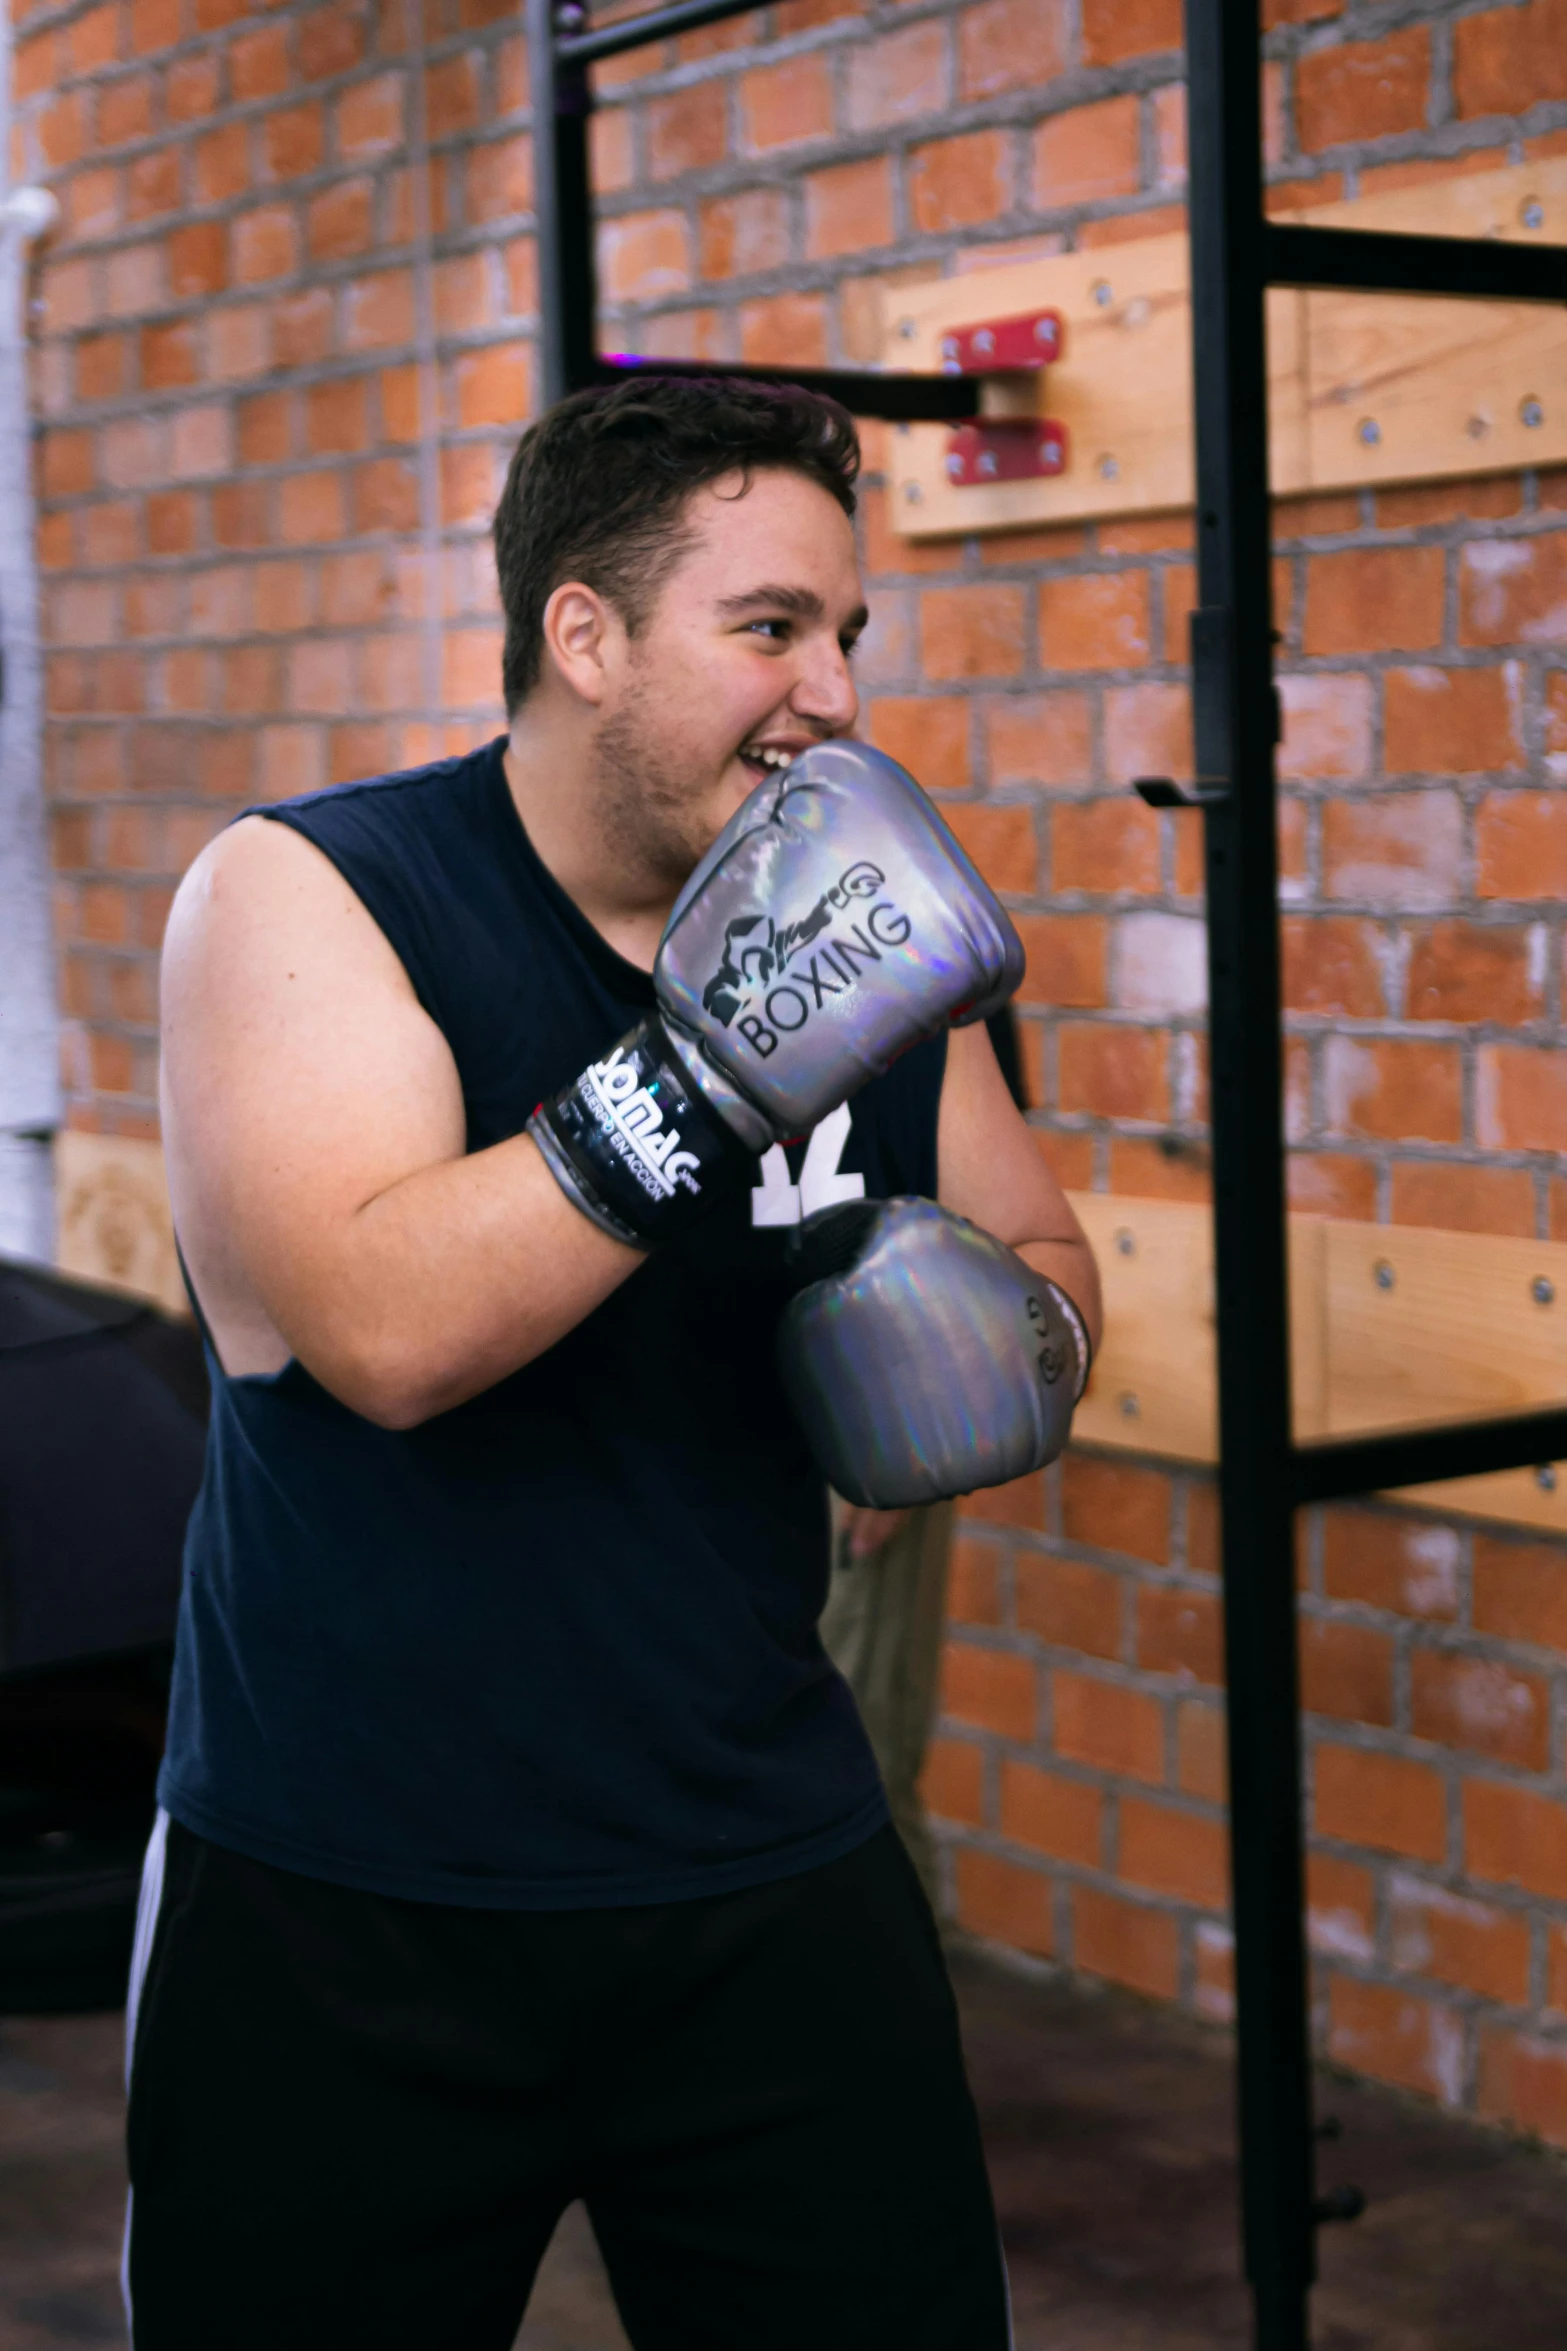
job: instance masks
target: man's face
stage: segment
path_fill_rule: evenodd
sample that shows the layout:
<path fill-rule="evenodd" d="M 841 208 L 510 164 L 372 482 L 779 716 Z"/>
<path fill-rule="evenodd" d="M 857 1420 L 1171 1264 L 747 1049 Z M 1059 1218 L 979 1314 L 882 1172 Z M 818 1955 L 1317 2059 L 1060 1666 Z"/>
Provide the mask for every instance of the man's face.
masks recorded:
<path fill-rule="evenodd" d="M 602 822 L 617 851 L 671 891 L 677 890 L 728 818 L 763 778 L 812 745 L 849 731 L 859 710 L 848 658 L 867 620 L 850 522 L 828 492 L 798 473 L 771 469 L 754 474 L 747 489 L 738 473 L 692 495 L 683 523 L 692 542 L 664 583 L 641 631 L 609 648 L 608 685 L 594 744 L 596 797 Z"/>

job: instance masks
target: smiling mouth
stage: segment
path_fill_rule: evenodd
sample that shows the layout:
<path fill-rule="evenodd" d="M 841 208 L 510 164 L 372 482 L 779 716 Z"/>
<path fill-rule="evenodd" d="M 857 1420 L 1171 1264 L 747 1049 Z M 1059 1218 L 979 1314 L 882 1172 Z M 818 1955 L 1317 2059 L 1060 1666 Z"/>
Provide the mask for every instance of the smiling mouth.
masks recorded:
<path fill-rule="evenodd" d="M 777 774 L 791 764 L 797 753 L 783 746 L 743 746 L 739 753 L 740 760 L 750 773 L 759 778 Z"/>

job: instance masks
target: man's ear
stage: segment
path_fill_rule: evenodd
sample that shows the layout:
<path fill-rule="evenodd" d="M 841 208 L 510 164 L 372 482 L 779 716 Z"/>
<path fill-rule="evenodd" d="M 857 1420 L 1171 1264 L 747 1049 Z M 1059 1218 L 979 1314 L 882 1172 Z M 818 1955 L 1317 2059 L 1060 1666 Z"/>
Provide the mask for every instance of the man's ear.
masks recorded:
<path fill-rule="evenodd" d="M 625 627 L 603 597 L 582 582 L 567 582 L 553 590 L 544 612 L 542 630 L 545 652 L 567 686 L 583 701 L 597 707 L 605 697 L 608 663 L 613 660 Z"/>

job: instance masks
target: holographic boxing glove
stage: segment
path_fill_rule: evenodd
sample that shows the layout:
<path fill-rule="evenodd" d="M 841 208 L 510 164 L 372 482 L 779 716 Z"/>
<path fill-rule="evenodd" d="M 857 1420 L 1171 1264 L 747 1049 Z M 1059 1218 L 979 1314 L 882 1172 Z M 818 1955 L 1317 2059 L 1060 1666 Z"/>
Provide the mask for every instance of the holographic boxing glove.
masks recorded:
<path fill-rule="evenodd" d="M 924 1504 L 1011 1480 L 1050 1462 L 1063 1450 L 1089 1370 L 1089 1340 L 1080 1314 L 1063 1291 L 982 1230 L 925 1199 L 846 1203 L 808 1218 L 791 1241 L 788 1264 L 803 1284 L 781 1317 L 778 1346 L 782 1382 L 823 1475 L 847 1501 L 879 1509 Z"/>
<path fill-rule="evenodd" d="M 755 1156 L 776 1142 L 802 1136 L 913 1044 L 951 1025 L 983 1019 L 1010 998 L 1023 974 L 1023 949 L 1011 921 L 918 784 L 893 760 L 859 743 L 816 745 L 751 793 L 694 870 L 673 908 L 653 968 L 658 1011 L 535 1113 L 527 1127 L 563 1188 L 600 1228 L 642 1247 L 675 1235 L 727 1188 L 750 1180 Z"/>

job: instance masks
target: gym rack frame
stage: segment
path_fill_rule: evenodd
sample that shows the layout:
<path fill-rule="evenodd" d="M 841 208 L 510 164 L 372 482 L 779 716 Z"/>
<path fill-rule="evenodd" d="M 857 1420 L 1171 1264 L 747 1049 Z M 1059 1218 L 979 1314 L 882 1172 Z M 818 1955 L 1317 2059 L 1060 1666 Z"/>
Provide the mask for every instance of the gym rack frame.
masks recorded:
<path fill-rule="evenodd" d="M 1307 2351 L 1316 2226 L 1360 2211 L 1357 2190 L 1316 2194 L 1305 1942 L 1301 1754 L 1294 1564 L 1294 1512 L 1306 1504 L 1567 1458 L 1567 1408 L 1297 1446 L 1291 1416 L 1275 770 L 1280 711 L 1274 682 L 1264 300 L 1269 286 L 1567 303 L 1567 248 L 1278 224 L 1264 215 L 1259 0 L 1186 0 L 1198 599 L 1190 624 L 1196 783 L 1147 778 L 1137 787 L 1153 806 L 1198 805 L 1204 811 L 1220 1441 L 1219 1464 L 1236 1972 L 1240 2213 L 1257 2351 Z M 588 133 L 592 63 L 747 11 L 757 0 L 685 0 L 593 29 L 579 0 L 526 0 L 533 105 L 543 401 L 646 371 L 799 381 L 839 399 L 853 414 L 897 421 L 961 421 L 978 413 L 976 380 L 936 375 L 767 368 L 608 357 L 598 353 Z"/>

